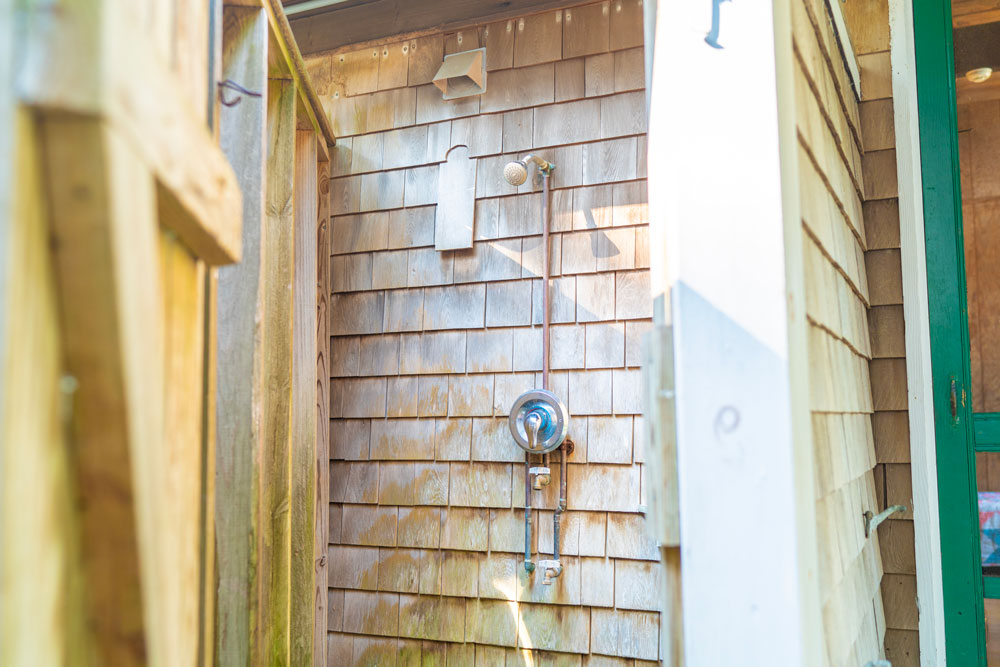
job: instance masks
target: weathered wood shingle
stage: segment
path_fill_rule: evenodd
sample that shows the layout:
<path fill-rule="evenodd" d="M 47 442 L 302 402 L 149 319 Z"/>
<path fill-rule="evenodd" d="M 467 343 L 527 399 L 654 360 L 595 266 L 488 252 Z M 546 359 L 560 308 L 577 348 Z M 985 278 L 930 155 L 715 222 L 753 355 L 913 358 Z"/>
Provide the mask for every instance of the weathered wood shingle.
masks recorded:
<path fill-rule="evenodd" d="M 398 664 L 580 664 L 657 658 L 659 617 L 651 605 L 658 583 L 658 551 L 644 532 L 639 340 L 650 324 L 648 212 L 645 179 L 645 107 L 640 0 L 613 0 L 539 14 L 463 30 L 320 56 L 330 71 L 325 100 L 340 135 L 333 157 L 331 349 L 331 537 L 330 654 L 343 664 L 384 660 Z M 562 516 L 563 575 L 549 587 L 523 569 L 524 453 L 510 437 L 506 416 L 518 395 L 541 384 L 542 255 L 541 189 L 531 180 L 516 188 L 503 179 L 504 164 L 530 151 L 553 161 L 550 252 L 551 389 L 568 404 L 576 450 L 569 460 L 569 508 Z M 465 145 L 478 164 L 473 249 L 441 252 L 433 250 L 438 165 L 453 145 Z M 430 81 L 444 55 L 482 45 L 487 47 L 488 86 L 485 95 L 446 102 Z M 551 485 L 534 494 L 534 555 L 551 553 L 560 471 L 555 453 Z"/>

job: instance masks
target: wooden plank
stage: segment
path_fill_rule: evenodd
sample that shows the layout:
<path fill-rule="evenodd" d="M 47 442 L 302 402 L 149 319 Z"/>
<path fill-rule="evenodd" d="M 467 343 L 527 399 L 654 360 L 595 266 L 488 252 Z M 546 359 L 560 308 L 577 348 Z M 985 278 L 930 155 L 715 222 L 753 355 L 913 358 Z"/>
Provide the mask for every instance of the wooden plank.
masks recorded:
<path fill-rule="evenodd" d="M 437 206 L 435 218 L 435 250 L 447 250 L 472 247 L 476 184 L 477 160 L 469 158 L 469 149 L 464 146 L 456 146 L 451 149 L 438 171 Z"/>
<path fill-rule="evenodd" d="M 258 645 L 259 625 L 254 621 L 257 611 L 259 582 L 255 548 L 258 532 L 257 496 L 262 431 L 257 415 L 262 412 L 265 393 L 260 377 L 263 349 L 258 330 L 258 319 L 262 314 L 260 297 L 262 225 L 264 204 L 266 109 L 265 100 L 246 100 L 238 106 L 220 109 L 220 143 L 223 151 L 235 169 L 242 196 L 242 262 L 219 270 L 218 293 L 219 304 L 218 323 L 216 416 L 218 427 L 216 490 L 219 500 L 216 511 L 216 530 L 218 549 L 217 638 L 216 651 L 220 664 L 248 664 Z M 267 88 L 267 16 L 260 8 L 226 7 L 223 17 L 223 75 L 254 91 Z"/>
<path fill-rule="evenodd" d="M 0 664 L 68 664 L 71 655 L 94 654 L 86 632 L 82 574 L 77 533 L 81 527 L 70 482 L 73 473 L 68 426 L 59 410 L 72 406 L 72 392 L 60 386 L 63 370 L 60 312 L 45 203 L 47 187 L 42 178 L 40 142 L 36 141 L 37 127 L 27 109 L 16 109 L 10 97 L 0 103 L 0 187 L 0 327 L 0 536 L 5 556 L 0 561 L 0 577 L 4 582 L 4 613 L 0 614 Z M 0 63 L 14 40 L 5 34 L 6 44 L 0 47 Z M 14 23 L 0 11 L 0 32 Z M 4 73 L 0 73 L 0 88 L 4 87 Z"/>
<path fill-rule="evenodd" d="M 160 523 L 150 528 L 156 532 L 159 550 L 168 568 L 155 574 L 162 587 L 154 604 L 162 604 L 165 609 L 162 629 L 168 649 L 165 655 L 181 664 L 197 664 L 203 636 L 199 624 L 203 601 L 201 558 L 204 553 L 202 514 L 202 494 L 204 451 L 202 409 L 203 405 L 204 305 L 204 267 L 170 231 L 162 233 L 159 245 L 163 286 L 162 315 L 165 341 L 165 368 L 164 447 L 169 454 L 158 472 L 164 476 L 162 491 L 165 495 L 156 500 L 167 508 Z M 144 571 L 153 564 L 145 563 Z"/>
<path fill-rule="evenodd" d="M 916 596 L 917 590 L 916 581 L 917 577 L 913 575 L 895 574 L 887 574 L 883 577 L 882 586 L 882 594 L 885 607 L 887 628 L 903 630 L 918 630 L 918 617 Z"/>
<path fill-rule="evenodd" d="M 610 0 L 581 6 L 563 12 L 563 58 L 569 58 L 605 52 L 609 49 L 610 41 Z"/>
<path fill-rule="evenodd" d="M 865 151 L 895 148 L 895 138 L 893 124 L 893 111 L 891 98 L 882 100 L 864 102 L 859 105 L 860 109 L 861 131 L 863 145 Z"/>
<path fill-rule="evenodd" d="M 483 41 L 486 51 L 486 66 L 488 71 L 512 67 L 515 36 L 515 20 L 510 20 L 496 22 L 485 26 L 482 31 Z"/>
<path fill-rule="evenodd" d="M 888 50 L 890 44 L 889 35 L 889 29 L 888 2 L 867 2 L 865 3 L 854 3 L 849 6 L 845 3 L 842 8 L 844 16 L 856 54 L 861 55 Z"/>
<path fill-rule="evenodd" d="M 409 46 L 408 42 L 385 45 L 380 49 L 380 60 L 378 68 L 378 77 L 377 90 L 383 90 L 406 86 L 407 82 Z"/>
<path fill-rule="evenodd" d="M 277 45 L 287 65 L 298 94 L 306 101 L 305 107 L 314 129 L 323 136 L 327 145 L 332 147 L 335 143 L 335 136 L 324 108 L 310 81 L 305 62 L 285 14 L 280 0 L 266 0 L 264 6 L 268 14 L 271 31 L 277 41 Z"/>
<path fill-rule="evenodd" d="M 293 82 L 286 80 L 270 80 L 268 84 L 267 113 L 267 149 L 264 229 L 262 236 L 263 255 L 267 258 L 262 273 L 263 321 L 262 391 L 266 397 L 261 416 L 263 440 L 261 445 L 260 496 L 261 518 L 258 563 L 262 578 L 258 623 L 261 633 L 258 659 L 270 663 L 287 663 L 289 654 L 289 614 L 291 537 L 289 516 L 290 506 L 290 424 L 292 368 L 292 333 L 290 325 L 293 315 L 294 213 L 293 200 L 296 89 Z"/>
<path fill-rule="evenodd" d="M 179 657 L 167 641 L 176 618 L 169 618 L 162 574 L 170 566 L 159 530 L 168 524 L 167 504 L 173 501 L 166 493 L 163 439 L 164 384 L 162 310 L 154 181 L 129 140 L 91 119 L 65 116 L 43 121 L 51 219 L 65 347 L 66 370 L 79 382 L 71 430 L 81 521 L 82 560 L 87 584 L 86 619 L 98 659 L 105 664 L 144 665 L 148 655 L 161 656 L 166 662 Z"/>
<path fill-rule="evenodd" d="M 216 504 L 215 481 L 216 471 L 217 421 L 215 409 L 217 382 L 216 352 L 218 348 L 217 325 L 218 299 L 218 269 L 203 266 L 202 288 L 204 293 L 202 319 L 203 333 L 201 437 L 201 475 L 199 493 L 200 502 L 199 514 L 199 571 L 200 601 L 198 625 L 201 634 L 198 652 L 198 665 L 215 665 L 216 601 L 217 597 L 215 508 Z"/>
<path fill-rule="evenodd" d="M 869 325 L 873 357 L 905 357 L 904 328 L 904 317 L 902 305 L 888 305 L 884 306 L 872 307 L 869 316 Z"/>
<path fill-rule="evenodd" d="M 316 375 L 317 345 L 317 321 L 316 284 L 318 275 L 317 240 L 318 195 L 316 138 L 313 130 L 295 132 L 294 159 L 294 256 L 292 344 L 291 427 L 291 512 L 290 665 L 305 665 L 313 662 L 315 618 L 315 529 L 316 495 L 317 379 Z"/>
<path fill-rule="evenodd" d="M 205 117 L 209 102 L 210 60 L 215 54 L 209 54 L 210 4 L 193 0 L 173 0 L 171 4 L 173 12 L 172 23 L 174 33 L 171 42 L 171 66 L 185 91 L 184 99 L 195 114 Z"/>
<path fill-rule="evenodd" d="M 513 61 L 513 67 L 519 67 L 560 60 L 562 51 L 563 11 L 556 11 L 524 17 L 517 20 L 514 40 Z"/>
<path fill-rule="evenodd" d="M 330 281 L 328 258 L 332 255 L 329 237 L 329 203 L 330 163 L 319 162 L 317 166 L 317 267 L 316 300 L 317 304 L 316 323 L 316 386 L 317 390 L 316 401 L 317 410 L 316 427 L 316 487 L 314 516 L 315 522 L 315 599 L 314 664 L 325 665 L 327 661 L 328 544 L 330 540 L 329 500 L 330 425 L 329 416 L 330 376 L 329 352 L 330 348 L 330 338 L 328 332 Z"/>
<path fill-rule="evenodd" d="M 903 667 L 917 667 L 920 663 L 920 652 L 918 631 L 886 629 L 885 634 L 885 656 L 894 666 Z"/>
<path fill-rule="evenodd" d="M 206 126 L 204 108 L 193 110 L 178 79 L 143 41 L 133 39 L 144 30 L 135 21 L 134 13 L 107 8 L 105 21 L 93 21 L 94 8 L 74 5 L 66 1 L 58 12 L 40 2 L 29 6 L 25 20 L 33 29 L 23 35 L 24 66 L 17 81 L 18 95 L 30 105 L 69 112 L 96 115 L 106 119 L 136 145 L 141 162 L 155 174 L 160 196 L 178 210 L 171 216 L 171 227 L 199 257 L 214 265 L 237 261 L 240 256 L 240 194 L 232 169 L 219 150 Z M 100 54 L 116 66 L 96 67 L 79 53 L 97 53 L 96 44 L 100 44 Z"/>
<path fill-rule="evenodd" d="M 643 5 L 642 0 L 613 0 L 610 22 L 610 48 L 614 51 L 642 46 L 644 37 L 643 30 Z"/>

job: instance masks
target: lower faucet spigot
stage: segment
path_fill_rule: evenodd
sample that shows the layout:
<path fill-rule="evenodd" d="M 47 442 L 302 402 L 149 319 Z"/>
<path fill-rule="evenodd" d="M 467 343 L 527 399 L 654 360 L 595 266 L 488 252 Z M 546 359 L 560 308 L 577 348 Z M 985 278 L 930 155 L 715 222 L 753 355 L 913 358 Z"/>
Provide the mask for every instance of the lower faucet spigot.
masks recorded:
<path fill-rule="evenodd" d="M 553 579 L 558 578 L 562 573 L 563 567 L 560 561 L 556 560 L 540 560 L 537 565 L 542 568 L 544 575 L 543 585 L 551 585 Z"/>

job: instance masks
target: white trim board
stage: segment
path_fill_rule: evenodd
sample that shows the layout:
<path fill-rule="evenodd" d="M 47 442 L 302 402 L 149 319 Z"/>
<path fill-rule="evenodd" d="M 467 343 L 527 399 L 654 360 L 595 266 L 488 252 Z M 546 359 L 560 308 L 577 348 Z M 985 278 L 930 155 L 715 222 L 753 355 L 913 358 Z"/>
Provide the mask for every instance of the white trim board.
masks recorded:
<path fill-rule="evenodd" d="M 812 448 L 794 444 L 811 441 L 801 257 L 785 248 L 801 249 L 801 223 L 798 201 L 790 6 L 787 0 L 770 3 L 722 3 L 719 40 L 724 48 L 716 50 L 704 42 L 712 21 L 708 3 L 658 3 L 648 150 L 650 225 L 664 228 L 667 260 L 661 270 L 670 286 L 674 342 L 685 665 L 691 667 L 725 665 L 819 665 L 824 661 L 818 586 Z M 677 104 L 677 90 L 698 104 Z M 732 545 L 747 546 L 734 561 Z"/>
<path fill-rule="evenodd" d="M 889 0 L 892 82 L 896 147 L 901 257 L 911 465 L 919 625 L 920 663 L 922 667 L 945 665 L 945 639 L 933 398 L 923 208 L 923 199 L 913 25 L 912 0 Z"/>

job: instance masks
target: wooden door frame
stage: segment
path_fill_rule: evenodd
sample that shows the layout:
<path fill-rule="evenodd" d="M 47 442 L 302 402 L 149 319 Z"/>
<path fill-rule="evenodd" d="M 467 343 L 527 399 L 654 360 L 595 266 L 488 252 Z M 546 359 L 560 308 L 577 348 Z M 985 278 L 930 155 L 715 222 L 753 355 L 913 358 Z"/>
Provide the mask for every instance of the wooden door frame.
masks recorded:
<path fill-rule="evenodd" d="M 979 552 L 978 508 L 975 491 L 974 426 L 969 390 L 971 377 L 966 296 L 954 70 L 952 47 L 950 0 L 913 0 L 912 16 L 924 237 L 926 256 L 927 323 L 929 331 L 934 434 L 940 543 L 943 620 L 947 661 L 952 664 L 985 664 L 983 585 Z"/>

